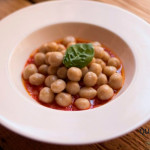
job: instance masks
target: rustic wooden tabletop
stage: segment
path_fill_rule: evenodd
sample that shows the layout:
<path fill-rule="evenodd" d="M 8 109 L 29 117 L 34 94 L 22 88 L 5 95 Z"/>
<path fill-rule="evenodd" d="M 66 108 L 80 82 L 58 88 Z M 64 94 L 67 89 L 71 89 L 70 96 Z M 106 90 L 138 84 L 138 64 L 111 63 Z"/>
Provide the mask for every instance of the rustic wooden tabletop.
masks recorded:
<path fill-rule="evenodd" d="M 0 125 L 0 150 L 51 150 L 49 149 L 56 150 L 107 150 L 150 150 L 150 132 L 148 132 L 150 129 L 150 121 L 148 122 L 138 129 L 119 138 L 108 141 L 101 143 L 94 144 L 81 146 L 64 146 L 49 144 L 41 143 L 21 136 L 11 131 Z M 150 23 L 150 0 L 94 0 L 97 1 L 107 3 L 121 7 L 129 11 L 130 11 L 144 19 L 148 22 Z M 13 12 L 24 7 L 32 5 L 36 3 L 45 0 L 0 0 L 0 19 L 1 19 Z M 146 133 L 142 135 L 146 130 L 147 131 L 147 135 Z"/>

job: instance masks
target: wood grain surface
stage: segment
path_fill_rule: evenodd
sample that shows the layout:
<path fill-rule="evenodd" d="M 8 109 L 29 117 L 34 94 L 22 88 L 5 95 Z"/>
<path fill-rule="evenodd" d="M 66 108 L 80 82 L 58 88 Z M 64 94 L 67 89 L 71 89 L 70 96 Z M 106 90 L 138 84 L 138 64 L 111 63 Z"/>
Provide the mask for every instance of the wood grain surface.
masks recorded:
<path fill-rule="evenodd" d="M 101 143 L 94 144 L 82 146 L 63 146 L 51 144 L 47 144 L 35 141 L 21 136 L 7 129 L 1 125 L 0 126 L 0 150 L 150 150 L 150 133 L 149 133 L 142 135 L 139 131 L 143 132 L 143 129 L 146 129 L 146 131 L 150 130 L 150 121 L 138 129 L 128 134 L 118 138 L 108 141 Z M 103 2 L 121 7 L 132 12 L 146 20 L 146 21 L 150 23 L 150 0 L 94 0 L 96 1 Z M 25 0 L 0 0 L 0 19 L 1 19 L 11 13 L 19 9 L 33 4 L 37 2 L 44 1 L 42 0 L 29 0 L 31 1 Z"/>
<path fill-rule="evenodd" d="M 21 8 L 31 5 L 32 4 L 28 1 L 22 0 L 0 0 L 0 19 L 1 19 L 6 16 Z"/>

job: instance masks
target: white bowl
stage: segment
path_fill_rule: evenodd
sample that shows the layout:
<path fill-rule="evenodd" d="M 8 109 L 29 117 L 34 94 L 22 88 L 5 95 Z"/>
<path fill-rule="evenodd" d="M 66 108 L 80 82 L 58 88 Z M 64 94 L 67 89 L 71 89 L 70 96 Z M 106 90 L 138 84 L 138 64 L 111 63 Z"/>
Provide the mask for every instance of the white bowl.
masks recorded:
<path fill-rule="evenodd" d="M 86 1 L 56 1 L 54 2 L 47 2 L 28 7 L 16 12 L 2 20 L 0 23 L 0 49 L 2 54 L 0 60 L 1 68 L 0 79 L 1 83 L 0 87 L 2 91 L 0 95 L 0 123 L 12 130 L 24 136 L 49 143 L 66 144 L 86 144 L 108 140 L 122 135 L 138 127 L 150 119 L 150 103 L 149 99 L 150 95 L 150 78 L 149 80 L 150 69 L 149 65 L 150 47 L 150 27 L 146 22 L 134 15 L 117 7 L 101 3 Z M 28 95 L 22 83 L 21 77 L 21 73 L 24 65 L 31 52 L 45 42 L 62 38 L 67 35 L 73 35 L 85 39 L 94 40 L 98 40 L 111 49 L 120 57 L 123 63 L 125 71 L 125 83 L 123 87 L 116 97 L 111 101 L 104 105 L 94 109 L 83 111 L 74 111 L 74 112 L 55 110 L 40 105 Z"/>

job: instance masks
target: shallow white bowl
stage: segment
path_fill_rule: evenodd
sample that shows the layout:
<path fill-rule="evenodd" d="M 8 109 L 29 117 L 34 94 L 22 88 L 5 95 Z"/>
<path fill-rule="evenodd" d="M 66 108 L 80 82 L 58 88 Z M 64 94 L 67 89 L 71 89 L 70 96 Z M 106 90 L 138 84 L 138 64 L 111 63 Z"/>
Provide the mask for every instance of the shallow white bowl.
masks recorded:
<path fill-rule="evenodd" d="M 1 67 L 0 78 L 1 83 L 0 86 L 1 90 L 0 99 L 0 123 L 12 130 L 24 136 L 49 143 L 66 144 L 85 144 L 104 141 L 110 139 L 120 136 L 138 127 L 150 119 L 150 103 L 149 99 L 150 95 L 150 78 L 149 80 L 150 68 L 149 66 L 150 62 L 150 35 L 150 25 L 138 17 L 122 9 L 109 5 L 101 3 L 86 1 L 55 1 L 53 2 L 47 2 L 28 7 L 18 11 L 7 17 L 0 22 L 0 49 L 1 53 L 0 66 Z M 31 52 L 45 42 L 62 38 L 67 35 L 73 35 L 85 39 L 102 41 L 101 42 L 111 49 L 116 52 L 123 62 L 126 77 L 124 86 L 116 97 L 108 103 L 100 107 L 91 110 L 71 112 L 51 109 L 40 105 L 33 100 L 27 93 L 23 86 L 21 79 L 21 73 L 24 65 Z"/>

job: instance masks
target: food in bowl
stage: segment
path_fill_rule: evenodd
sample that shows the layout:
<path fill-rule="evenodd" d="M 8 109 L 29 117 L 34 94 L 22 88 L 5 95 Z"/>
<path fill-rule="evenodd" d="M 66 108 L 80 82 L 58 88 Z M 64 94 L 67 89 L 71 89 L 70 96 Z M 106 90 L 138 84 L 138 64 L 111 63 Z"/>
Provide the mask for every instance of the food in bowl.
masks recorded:
<path fill-rule="evenodd" d="M 122 87 L 124 82 L 125 76 L 124 72 L 123 65 L 118 57 L 111 50 L 107 48 L 99 42 L 95 41 L 91 41 L 83 40 L 72 36 L 68 36 L 60 40 L 46 43 L 32 53 L 28 59 L 23 70 L 22 77 L 23 82 L 25 87 L 27 91 L 35 100 L 41 104 L 50 108 L 62 110 L 68 110 L 72 111 L 77 110 L 85 110 L 97 107 L 106 103 L 112 99 L 119 91 Z"/>

